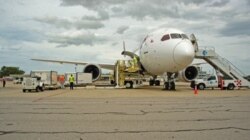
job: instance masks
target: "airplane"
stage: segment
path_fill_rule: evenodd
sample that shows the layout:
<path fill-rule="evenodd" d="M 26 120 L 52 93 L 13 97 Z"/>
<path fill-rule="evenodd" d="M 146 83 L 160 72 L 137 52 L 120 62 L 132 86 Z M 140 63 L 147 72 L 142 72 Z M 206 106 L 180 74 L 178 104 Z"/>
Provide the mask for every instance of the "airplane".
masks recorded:
<path fill-rule="evenodd" d="M 164 89 L 169 90 L 175 90 L 175 77 L 181 79 L 185 81 L 190 81 L 196 77 L 198 73 L 197 67 L 190 65 L 194 59 L 195 52 L 197 43 L 193 41 L 194 36 L 190 35 L 191 39 L 190 40 L 185 33 L 180 30 L 172 28 L 163 28 L 154 31 L 146 36 L 142 42 L 142 43 L 138 49 L 137 48 L 138 52 L 132 52 L 124 50 L 121 54 L 134 58 L 134 57 L 138 58 L 138 62 L 140 69 L 140 73 L 144 75 L 144 74 L 148 74 L 154 77 L 149 82 L 153 84 L 157 82 L 155 78 L 159 75 L 163 75 L 164 79 Z M 115 65 L 109 64 L 98 64 L 81 62 L 63 61 L 59 60 L 37 59 L 32 59 L 30 60 L 49 62 L 59 63 L 63 64 L 63 63 L 79 65 L 86 65 L 82 72 L 92 73 L 93 81 L 95 81 L 99 79 L 101 75 L 101 68 L 110 70 L 114 70 Z"/>

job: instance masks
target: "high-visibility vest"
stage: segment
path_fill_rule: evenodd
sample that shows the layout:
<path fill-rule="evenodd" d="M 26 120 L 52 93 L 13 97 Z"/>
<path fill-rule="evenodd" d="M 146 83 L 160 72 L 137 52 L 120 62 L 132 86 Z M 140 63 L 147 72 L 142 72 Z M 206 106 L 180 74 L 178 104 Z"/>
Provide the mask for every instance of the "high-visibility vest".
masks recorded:
<path fill-rule="evenodd" d="M 70 75 L 69 82 L 74 82 L 74 78 L 75 77 L 71 76 Z"/>

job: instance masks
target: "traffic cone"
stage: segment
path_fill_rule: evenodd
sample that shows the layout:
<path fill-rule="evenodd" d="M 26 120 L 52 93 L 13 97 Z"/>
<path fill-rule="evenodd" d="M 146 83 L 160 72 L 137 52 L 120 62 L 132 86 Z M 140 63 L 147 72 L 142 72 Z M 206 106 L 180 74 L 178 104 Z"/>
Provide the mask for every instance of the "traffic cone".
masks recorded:
<path fill-rule="evenodd" d="M 198 95 L 197 85 L 195 85 L 194 90 L 194 94 L 197 95 Z"/>

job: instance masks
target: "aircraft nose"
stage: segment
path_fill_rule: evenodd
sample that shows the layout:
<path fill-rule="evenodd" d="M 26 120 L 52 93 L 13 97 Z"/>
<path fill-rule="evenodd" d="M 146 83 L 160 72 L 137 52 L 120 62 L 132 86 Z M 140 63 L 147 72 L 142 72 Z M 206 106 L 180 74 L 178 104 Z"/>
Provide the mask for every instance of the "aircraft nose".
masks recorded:
<path fill-rule="evenodd" d="M 191 43 L 192 42 L 183 41 L 181 42 L 175 46 L 174 51 L 174 59 L 175 63 L 184 67 L 186 67 L 188 65 L 193 61 L 194 57 L 194 48 Z"/>

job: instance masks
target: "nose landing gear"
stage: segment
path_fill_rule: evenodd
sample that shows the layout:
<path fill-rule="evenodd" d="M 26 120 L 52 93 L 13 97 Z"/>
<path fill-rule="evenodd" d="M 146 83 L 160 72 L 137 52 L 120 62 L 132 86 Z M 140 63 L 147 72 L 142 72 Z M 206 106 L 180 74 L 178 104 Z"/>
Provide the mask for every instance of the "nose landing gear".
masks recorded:
<path fill-rule="evenodd" d="M 175 90 L 175 73 L 166 73 L 168 74 L 164 75 L 164 87 L 163 85 L 164 89 L 165 90 Z"/>

